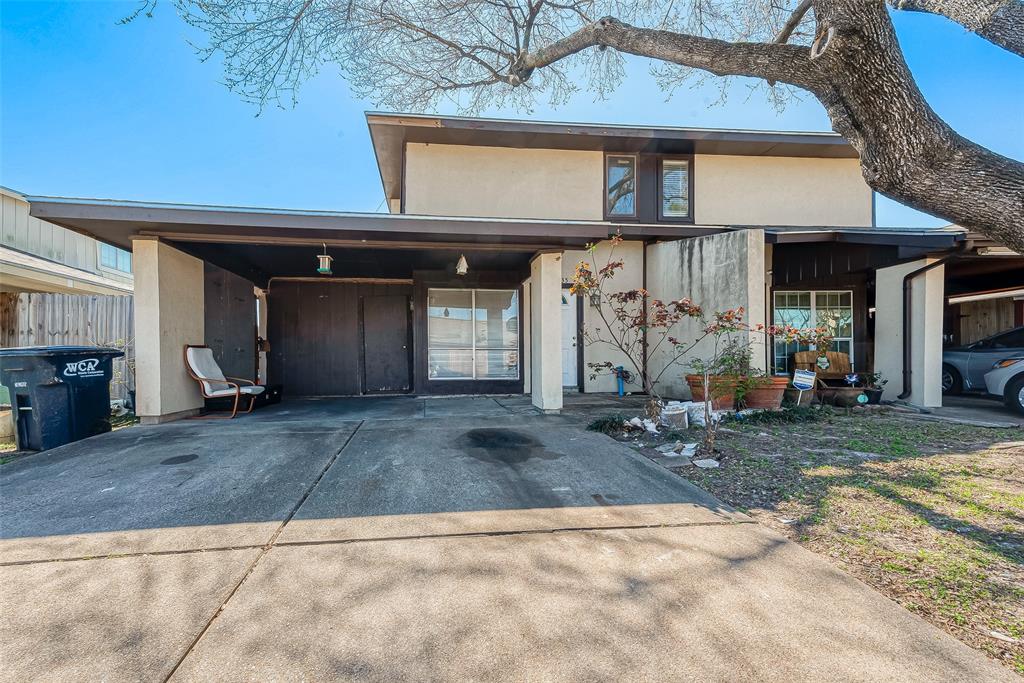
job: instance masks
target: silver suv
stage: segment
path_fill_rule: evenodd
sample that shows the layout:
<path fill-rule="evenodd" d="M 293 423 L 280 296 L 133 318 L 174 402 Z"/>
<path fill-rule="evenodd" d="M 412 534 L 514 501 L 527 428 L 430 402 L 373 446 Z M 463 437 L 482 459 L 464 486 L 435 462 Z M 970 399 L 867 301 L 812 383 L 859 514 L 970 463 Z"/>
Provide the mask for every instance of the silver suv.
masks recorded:
<path fill-rule="evenodd" d="M 1024 355 L 1024 325 L 986 338 L 965 346 L 949 348 L 944 351 L 942 370 L 942 389 L 944 394 L 958 394 L 964 391 L 986 391 L 984 375 L 994 368 L 995 363 L 1010 357 Z"/>

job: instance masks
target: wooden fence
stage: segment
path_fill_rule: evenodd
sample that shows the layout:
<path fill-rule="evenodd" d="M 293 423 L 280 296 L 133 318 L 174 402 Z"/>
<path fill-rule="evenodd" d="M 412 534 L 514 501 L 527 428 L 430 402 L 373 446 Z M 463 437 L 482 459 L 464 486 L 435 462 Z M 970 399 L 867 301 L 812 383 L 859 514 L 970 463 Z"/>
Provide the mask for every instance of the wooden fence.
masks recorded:
<path fill-rule="evenodd" d="M 129 296 L 49 294 L 39 293 L 0 293 L 0 347 L 74 345 L 114 346 L 126 352 L 125 358 L 114 360 L 114 378 L 111 384 L 111 398 L 126 398 L 128 390 L 134 389 L 134 375 L 128 368 L 134 368 L 134 343 L 133 298 Z"/>

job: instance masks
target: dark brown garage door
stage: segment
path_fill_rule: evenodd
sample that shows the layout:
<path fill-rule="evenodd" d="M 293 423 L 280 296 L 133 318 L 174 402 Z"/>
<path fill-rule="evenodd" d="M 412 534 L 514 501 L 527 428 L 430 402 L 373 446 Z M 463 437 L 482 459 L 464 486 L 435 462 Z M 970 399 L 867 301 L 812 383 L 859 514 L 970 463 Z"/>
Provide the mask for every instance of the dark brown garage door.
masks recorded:
<path fill-rule="evenodd" d="M 409 299 L 412 289 L 410 285 L 275 280 L 268 290 L 268 340 L 270 344 L 269 382 L 283 384 L 285 394 L 293 396 L 326 396 L 405 392 L 411 389 L 409 322 Z"/>

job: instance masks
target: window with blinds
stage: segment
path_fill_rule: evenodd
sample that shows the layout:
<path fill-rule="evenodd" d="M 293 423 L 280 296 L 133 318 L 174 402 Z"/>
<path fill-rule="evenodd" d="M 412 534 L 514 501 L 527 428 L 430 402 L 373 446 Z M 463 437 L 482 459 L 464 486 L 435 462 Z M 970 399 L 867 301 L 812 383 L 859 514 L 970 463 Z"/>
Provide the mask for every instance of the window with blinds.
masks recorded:
<path fill-rule="evenodd" d="M 660 217 L 670 219 L 688 219 L 690 215 L 689 180 L 689 162 L 685 160 L 678 160 L 664 159 L 661 164 L 661 180 Z"/>

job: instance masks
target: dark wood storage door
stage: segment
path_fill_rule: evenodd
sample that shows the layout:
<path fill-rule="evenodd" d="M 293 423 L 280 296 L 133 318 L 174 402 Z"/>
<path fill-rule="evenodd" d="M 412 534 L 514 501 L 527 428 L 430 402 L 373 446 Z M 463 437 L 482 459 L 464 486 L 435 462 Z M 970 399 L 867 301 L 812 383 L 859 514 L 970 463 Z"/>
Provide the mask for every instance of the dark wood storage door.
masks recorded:
<path fill-rule="evenodd" d="M 300 282 L 283 281 L 271 283 L 268 304 L 268 340 L 270 344 L 270 382 L 282 384 L 286 396 L 356 395 L 360 393 L 358 298 L 355 284 L 333 282 Z"/>
<path fill-rule="evenodd" d="M 362 296 L 364 356 L 365 393 L 389 393 L 408 392 L 411 388 L 409 317 L 410 317 L 409 299 L 407 295 Z"/>
<path fill-rule="evenodd" d="M 251 380 L 256 378 L 256 332 L 257 320 L 255 296 L 251 282 L 206 262 L 204 268 L 204 284 L 205 312 L 204 316 L 205 344 L 212 349 L 214 357 L 224 374 L 229 377 L 238 377 Z"/>

